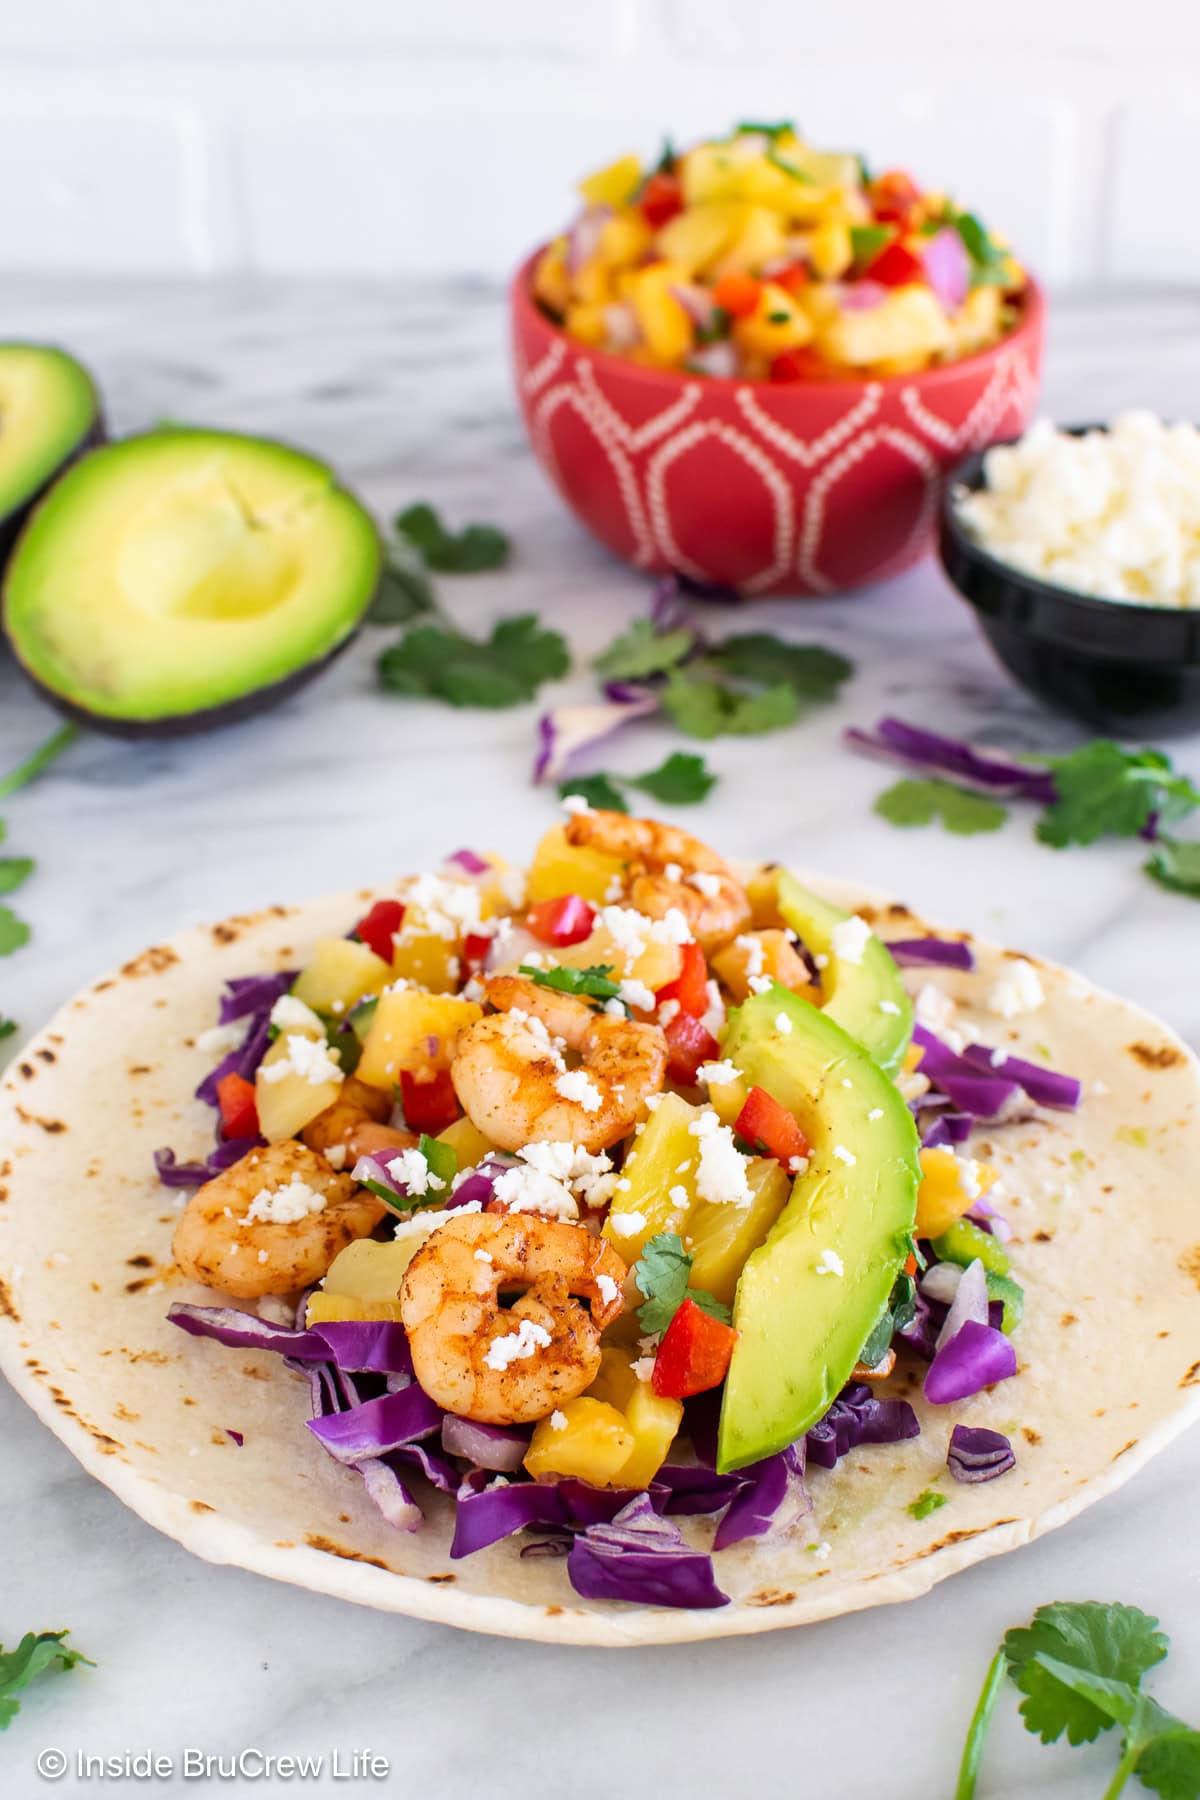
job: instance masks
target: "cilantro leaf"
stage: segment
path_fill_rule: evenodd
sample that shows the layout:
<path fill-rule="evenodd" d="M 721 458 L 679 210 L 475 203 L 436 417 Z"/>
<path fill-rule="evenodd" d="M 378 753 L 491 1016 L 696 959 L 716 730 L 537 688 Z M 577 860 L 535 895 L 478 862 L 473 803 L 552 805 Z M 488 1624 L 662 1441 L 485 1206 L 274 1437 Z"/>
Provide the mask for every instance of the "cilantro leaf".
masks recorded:
<path fill-rule="evenodd" d="M 998 830 L 1008 817 L 1006 807 L 984 796 L 958 787 L 940 778 L 903 778 L 882 792 L 875 801 L 874 811 L 899 828 L 923 827 L 938 818 L 945 829 L 958 835 L 971 835 Z"/>
<path fill-rule="evenodd" d="M 432 624 L 412 627 L 399 642 L 382 652 L 378 665 L 382 685 L 396 694 L 437 698 L 457 707 L 506 708 L 530 700 L 544 681 L 566 674 L 570 660 L 562 634 L 542 627 L 535 614 L 524 614 L 500 620 L 486 641 L 475 640 L 451 629 Z"/>
<path fill-rule="evenodd" d="M 812 702 L 833 701 L 839 687 L 853 672 L 853 665 L 844 657 L 819 645 L 796 645 L 764 632 L 733 635 L 710 647 L 706 658 L 726 674 L 734 678 L 769 686 L 782 682 L 790 683 L 801 700 Z"/>
<path fill-rule="evenodd" d="M 628 807 L 624 797 L 607 774 L 600 773 L 567 779 L 559 784 L 558 792 L 561 799 L 576 795 L 584 799 L 594 809 L 628 812 Z"/>
<path fill-rule="evenodd" d="M 34 862 L 32 858 L 0 857 L 0 894 L 13 892 L 27 880 L 34 868 Z"/>
<path fill-rule="evenodd" d="M 646 1300 L 638 1311 L 639 1321 L 647 1334 L 664 1332 L 686 1297 L 711 1316 L 723 1323 L 729 1323 L 730 1309 L 706 1291 L 689 1289 L 688 1285 L 693 1259 L 686 1251 L 679 1235 L 662 1231 L 648 1241 L 634 1267 L 634 1281 Z"/>
<path fill-rule="evenodd" d="M 1126 1735 L 1140 1744 L 1135 1765 L 1140 1782 L 1166 1800 L 1196 1800 L 1200 1793 L 1200 1733 L 1163 1709 L 1146 1696 L 1139 1696 L 1139 1709 Z"/>
<path fill-rule="evenodd" d="M 637 680 L 665 673 L 680 664 L 695 648 L 698 640 L 695 632 L 686 626 L 664 632 L 658 632 L 650 619 L 638 618 L 594 660 L 593 667 L 605 680 Z"/>
<path fill-rule="evenodd" d="M 0 1730 L 5 1729 L 19 1710 L 19 1703 L 13 1696 L 56 1663 L 66 1672 L 80 1663 L 95 1666 L 83 1653 L 66 1645 L 67 1630 L 52 1633 L 26 1634 L 14 1650 L 5 1653 L 0 1645 Z"/>
<path fill-rule="evenodd" d="M 1189 842 L 1164 836 L 1157 840 L 1153 853 L 1143 866 L 1146 872 L 1163 887 L 1200 900 L 1200 842 Z"/>
<path fill-rule="evenodd" d="M 6 906 L 0 905 L 0 956 L 11 954 L 28 943 L 31 935 L 30 927 Z"/>
<path fill-rule="evenodd" d="M 696 804 L 703 800 L 719 780 L 708 768 L 702 756 L 694 753 L 673 752 L 657 768 L 640 775 L 626 778 L 629 785 L 646 792 L 655 799 L 666 804 Z"/>
<path fill-rule="evenodd" d="M 0 1041 L 16 1033 L 18 1027 L 15 1021 L 0 1014 Z"/>
<path fill-rule="evenodd" d="M 448 530 L 433 507 L 426 503 L 417 503 L 400 513 L 394 521 L 395 529 L 413 545 L 429 568 L 447 573 L 472 573 L 498 568 L 506 562 L 510 551 L 510 541 L 503 532 L 491 525 L 469 524 L 457 534 Z"/>
<path fill-rule="evenodd" d="M 432 587 L 420 564 L 419 559 L 402 544 L 388 546 L 378 588 L 368 613 L 369 621 L 379 624 L 404 624 L 421 615 L 435 612 L 436 606 Z"/>
<path fill-rule="evenodd" d="M 721 735 L 756 735 L 785 727 L 795 722 L 799 711 L 798 696 L 790 683 L 783 682 L 752 695 L 746 695 L 723 683 L 702 679 L 694 679 L 673 671 L 662 694 L 664 708 L 678 728 L 687 734 L 705 740 Z"/>
<path fill-rule="evenodd" d="M 1026 1697 L 1020 1709 L 1027 1726 L 1046 1742 L 1055 1741 L 1065 1731 L 1071 1744 L 1090 1741 L 1111 1725 L 1114 1717 L 1047 1669 L 1044 1658 L 1102 1678 L 1137 1686 L 1143 1674 L 1167 1654 L 1168 1642 L 1154 1618 L 1136 1608 L 1120 1604 L 1056 1602 L 1038 1609 L 1028 1627 L 1008 1631 L 1003 1643 L 1012 1679 Z"/>
<path fill-rule="evenodd" d="M 1050 760 L 1058 800 L 1045 811 L 1036 828 L 1039 839 L 1057 849 L 1072 844 L 1089 844 L 1106 835 L 1130 837 L 1142 831 L 1154 814 L 1167 823 L 1185 817 L 1200 804 L 1200 791 L 1187 777 L 1176 774 L 1167 756 L 1155 750 L 1128 751 L 1109 739 L 1096 739 L 1065 757 Z"/>
<path fill-rule="evenodd" d="M 0 798 L 6 798 L 34 779 L 73 742 L 79 733 L 79 727 L 72 722 L 61 728 L 5 777 L 0 778 Z"/>
<path fill-rule="evenodd" d="M 906 1509 L 915 1520 L 922 1520 L 947 1503 L 948 1496 L 931 1489 L 925 1489 Z"/>
<path fill-rule="evenodd" d="M 561 992 L 604 1001 L 620 997 L 620 985 L 611 980 L 612 965 L 596 965 L 583 969 L 565 966 L 541 969 L 531 965 L 519 965 L 519 972 L 541 986 Z"/>

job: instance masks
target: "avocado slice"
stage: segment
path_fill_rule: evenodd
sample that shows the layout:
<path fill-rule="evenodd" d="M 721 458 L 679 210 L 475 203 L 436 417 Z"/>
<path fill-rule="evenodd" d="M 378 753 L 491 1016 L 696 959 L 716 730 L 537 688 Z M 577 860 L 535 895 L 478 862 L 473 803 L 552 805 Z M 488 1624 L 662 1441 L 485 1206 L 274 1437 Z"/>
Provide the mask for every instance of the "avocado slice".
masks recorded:
<path fill-rule="evenodd" d="M 3 591 L 4 626 L 16 655 L 30 677 L 63 712 L 120 736 L 152 735 L 199 729 L 247 715 L 304 683 L 349 642 L 376 591 L 382 553 L 374 521 L 321 461 L 272 440 L 206 430 L 170 427 L 94 450 L 70 468 L 32 512 L 8 566 Z"/>
<path fill-rule="evenodd" d="M 746 1076 L 794 1112 L 812 1147 L 809 1169 L 795 1180 L 790 1199 L 765 1241 L 746 1261 L 737 1287 L 733 1322 L 739 1334 L 726 1380 L 719 1430 L 718 1468 L 725 1473 L 785 1448 L 823 1416 L 846 1382 L 886 1302 L 909 1248 L 919 1179 L 918 1142 L 914 1121 L 896 1086 L 830 1016 L 777 983 L 733 1012 L 722 1050 Z"/>
<path fill-rule="evenodd" d="M 96 388 L 87 370 L 63 350 L 51 346 L 0 342 L 0 557 L 7 555 L 33 502 L 63 466 L 103 435 L 100 408 Z"/>
<path fill-rule="evenodd" d="M 799 935 L 810 951 L 828 959 L 820 974 L 825 1000 L 822 1011 L 864 1048 L 885 1071 L 893 1072 L 899 1067 L 912 1035 L 913 1009 L 895 962 L 883 942 L 871 933 L 857 962 L 837 953 L 833 946 L 836 927 L 854 917 L 802 886 L 789 871 L 780 871 L 777 893 L 779 910 L 788 926 Z"/>

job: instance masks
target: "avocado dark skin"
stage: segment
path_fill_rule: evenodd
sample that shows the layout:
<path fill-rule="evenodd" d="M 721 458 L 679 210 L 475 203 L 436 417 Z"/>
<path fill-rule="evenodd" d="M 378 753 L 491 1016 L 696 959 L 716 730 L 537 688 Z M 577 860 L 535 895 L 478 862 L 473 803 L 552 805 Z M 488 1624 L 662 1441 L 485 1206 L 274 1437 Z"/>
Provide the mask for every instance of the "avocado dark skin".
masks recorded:
<path fill-rule="evenodd" d="M 7 562 L 27 518 L 66 469 L 88 451 L 109 440 L 103 415 L 98 412 L 91 428 L 78 442 L 51 476 L 22 504 L 0 520 L 0 571 Z"/>

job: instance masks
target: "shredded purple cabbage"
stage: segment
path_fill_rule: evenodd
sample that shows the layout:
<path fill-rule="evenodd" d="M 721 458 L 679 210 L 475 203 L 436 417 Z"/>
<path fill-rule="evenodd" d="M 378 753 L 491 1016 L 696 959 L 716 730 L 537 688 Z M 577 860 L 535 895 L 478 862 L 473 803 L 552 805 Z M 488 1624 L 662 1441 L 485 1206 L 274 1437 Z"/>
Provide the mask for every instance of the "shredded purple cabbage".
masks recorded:
<path fill-rule="evenodd" d="M 938 1348 L 926 1374 L 923 1392 L 930 1404 L 942 1405 L 968 1398 L 985 1388 L 1016 1374 L 1016 1354 L 1012 1341 L 994 1326 L 969 1319 L 952 1337 Z"/>
<path fill-rule="evenodd" d="M 931 1125 L 924 1132 L 921 1139 L 921 1148 L 927 1148 L 957 1145 L 967 1141 L 976 1122 L 970 1114 L 948 1110 L 937 1114 Z"/>
<path fill-rule="evenodd" d="M 663 1464 L 654 1477 L 654 1484 L 665 1490 L 663 1509 L 666 1514 L 685 1515 L 707 1515 L 720 1511 L 732 1501 L 743 1485 L 743 1472 L 721 1474 L 701 1464 Z"/>
<path fill-rule="evenodd" d="M 352 1465 L 362 1480 L 368 1496 L 378 1509 L 387 1524 L 398 1530 L 414 1532 L 423 1525 L 423 1515 L 412 1494 L 402 1480 L 398 1471 L 391 1463 L 380 1458 L 370 1458 Z"/>
<path fill-rule="evenodd" d="M 629 724 L 658 712 L 661 704 L 660 696 L 654 689 L 641 683 L 612 683 L 606 684 L 604 701 L 565 704 L 542 714 L 538 722 L 538 747 L 532 770 L 532 782 L 560 781 L 576 770 L 577 761 L 610 736 Z"/>
<path fill-rule="evenodd" d="M 833 1468 L 841 1457 L 860 1445 L 896 1443 L 920 1435 L 920 1424 L 911 1405 L 902 1399 L 877 1395 L 867 1383 L 852 1383 L 844 1388 L 822 1420 L 809 1430 L 806 1440 L 808 1462 L 827 1469 Z"/>
<path fill-rule="evenodd" d="M 277 1000 L 290 991 L 297 978 L 298 971 L 290 970 L 272 973 L 233 978 L 226 983 L 226 990 L 219 1003 L 218 1022 L 224 1026 L 245 1017 L 269 1014 Z"/>
<path fill-rule="evenodd" d="M 1059 1110 L 1077 1110 L 1082 1098 L 1082 1084 L 1076 1078 L 981 1044 L 968 1044 L 962 1054 L 964 1061 L 1014 1082 L 1037 1104 Z"/>
<path fill-rule="evenodd" d="M 286 1328 L 252 1313 L 231 1307 L 215 1308 L 175 1302 L 167 1313 L 169 1321 L 192 1335 L 212 1338 L 226 1346 L 276 1352 L 299 1362 L 330 1362 L 347 1372 L 379 1372 L 412 1375 L 413 1369 L 404 1328 L 398 1322 L 328 1321 L 302 1328 Z"/>
<path fill-rule="evenodd" d="M 892 717 L 880 719 L 873 734 L 852 727 L 844 733 L 844 740 L 851 748 L 888 759 L 924 774 L 934 773 L 997 798 L 1025 799 L 1049 806 L 1058 798 L 1051 772 L 1047 768 L 1018 762 L 999 752 L 935 733 Z"/>
<path fill-rule="evenodd" d="M 813 1502 L 804 1481 L 806 1454 L 805 1441 L 801 1439 L 781 1452 L 741 1469 L 742 1484 L 717 1527 L 713 1543 L 716 1552 L 751 1537 L 784 1535 L 792 1530 L 801 1519 L 812 1512 Z"/>
<path fill-rule="evenodd" d="M 153 1155 L 156 1172 L 162 1185 L 171 1188 L 192 1188 L 199 1186 L 239 1161 L 253 1149 L 262 1147 L 265 1141 L 260 1136 L 221 1140 L 203 1161 L 178 1164 L 173 1150 L 164 1147 L 154 1151 Z"/>
<path fill-rule="evenodd" d="M 986 1428 L 956 1424 L 951 1434 L 947 1458 L 948 1469 L 956 1480 L 965 1483 L 979 1483 L 995 1479 L 1015 1466 L 1016 1459 L 1010 1440 L 1002 1433 Z"/>
<path fill-rule="evenodd" d="M 570 1521 L 565 1499 L 560 1491 L 561 1484 L 529 1482 L 509 1483 L 501 1477 L 477 1489 L 468 1480 L 459 1489 L 456 1501 L 454 1536 L 450 1551 L 451 1559 L 462 1558 L 531 1526 L 567 1525 Z"/>
<path fill-rule="evenodd" d="M 308 1428 L 330 1454 L 340 1462 L 354 1464 L 383 1455 L 438 1432 L 444 1415 L 441 1408 L 414 1382 L 405 1389 L 362 1402 L 333 1416 L 307 1420 Z"/>
<path fill-rule="evenodd" d="M 975 967 L 975 958 L 970 946 L 960 940 L 941 939 L 934 935 L 916 939 L 888 941 L 886 947 L 899 966 L 930 966 L 969 971 Z"/>
<path fill-rule="evenodd" d="M 728 1597 L 717 1587 L 711 1557 L 687 1544 L 677 1527 L 654 1511 L 649 1494 L 638 1494 L 610 1522 L 589 1526 L 573 1541 L 568 1556 L 568 1573 L 575 1590 L 586 1598 L 691 1609 L 715 1608 L 728 1604 Z"/>
<path fill-rule="evenodd" d="M 979 1066 L 954 1052 L 930 1031 L 919 1023 L 914 1026 L 913 1041 L 923 1050 L 918 1071 L 951 1100 L 956 1111 L 978 1118 L 995 1118 L 1019 1093 L 1018 1083 L 991 1070 L 985 1074 Z"/>

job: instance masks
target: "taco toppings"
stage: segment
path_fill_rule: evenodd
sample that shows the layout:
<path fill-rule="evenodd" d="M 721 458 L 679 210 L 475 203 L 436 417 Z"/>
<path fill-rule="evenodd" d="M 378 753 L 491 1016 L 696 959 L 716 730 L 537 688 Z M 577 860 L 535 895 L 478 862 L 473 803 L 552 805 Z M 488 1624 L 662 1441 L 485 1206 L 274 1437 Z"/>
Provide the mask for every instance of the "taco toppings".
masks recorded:
<path fill-rule="evenodd" d="M 1001 1184 L 970 1136 L 1081 1101 L 1071 1077 L 967 1038 L 932 972 L 963 980 L 975 965 L 966 943 L 898 931 L 895 957 L 865 918 L 844 912 L 771 864 L 747 877 L 682 830 L 568 802 L 568 820 L 545 837 L 527 874 L 468 851 L 401 884 L 335 937 L 319 938 L 303 968 L 233 980 L 200 1047 L 219 1058 L 196 1092 L 216 1110 L 216 1148 L 185 1162 L 163 1149 L 155 1159 L 166 1185 L 192 1188 L 174 1237 L 177 1267 L 223 1300 L 171 1307 L 176 1325 L 229 1346 L 276 1351 L 309 1377 L 312 1433 L 399 1531 L 421 1526 L 421 1484 L 454 1497 L 456 1558 L 522 1534 L 521 1556 L 559 1556 L 580 1595 L 698 1609 L 726 1604 L 713 1554 L 745 1539 L 806 1532 L 821 1559 L 819 1475 L 857 1446 L 898 1443 L 921 1433 L 908 1393 L 950 1407 L 1014 1376 L 1023 1293 L 1010 1261 Z M 1016 1461 L 1007 1437 L 960 1417 L 949 1444 L 948 1473 L 960 1484 L 1000 1479 Z M 716 1518 L 709 1552 L 673 1522 L 680 1515 Z"/>

